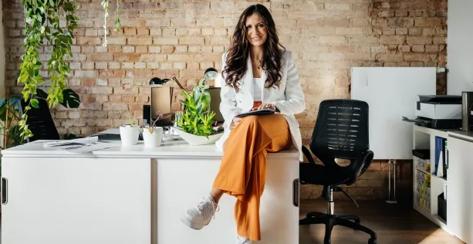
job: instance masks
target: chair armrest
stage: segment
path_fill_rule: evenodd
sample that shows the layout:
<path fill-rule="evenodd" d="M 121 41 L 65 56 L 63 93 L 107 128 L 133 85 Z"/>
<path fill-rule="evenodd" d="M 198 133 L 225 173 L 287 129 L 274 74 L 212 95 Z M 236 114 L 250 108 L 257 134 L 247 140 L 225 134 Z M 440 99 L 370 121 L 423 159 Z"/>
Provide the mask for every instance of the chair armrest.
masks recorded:
<path fill-rule="evenodd" d="M 367 150 L 358 156 L 358 157 L 351 159 L 351 163 L 347 168 L 348 171 L 350 176 L 348 177 L 346 182 L 344 182 L 344 184 L 349 185 L 353 184 L 361 174 L 363 174 L 367 169 L 371 163 L 373 158 L 373 153 L 371 150 Z"/>
<path fill-rule="evenodd" d="M 348 166 L 352 168 L 350 169 L 353 170 L 355 179 L 354 180 L 366 171 L 371 163 L 374 155 L 373 151 L 369 150 L 368 150 L 364 152 L 357 158 L 356 159 L 352 159 L 352 162 L 350 166 Z"/>
<path fill-rule="evenodd" d="M 313 159 L 312 154 L 309 148 L 308 148 L 304 145 L 302 145 L 302 151 L 304 155 L 310 163 L 314 163 L 315 165 L 315 160 Z"/>
<path fill-rule="evenodd" d="M 359 175 L 363 174 L 368 168 L 370 165 L 373 159 L 374 155 L 373 151 L 369 150 L 368 150 L 364 153 L 363 157 L 363 161 L 361 171 L 360 170 Z"/>

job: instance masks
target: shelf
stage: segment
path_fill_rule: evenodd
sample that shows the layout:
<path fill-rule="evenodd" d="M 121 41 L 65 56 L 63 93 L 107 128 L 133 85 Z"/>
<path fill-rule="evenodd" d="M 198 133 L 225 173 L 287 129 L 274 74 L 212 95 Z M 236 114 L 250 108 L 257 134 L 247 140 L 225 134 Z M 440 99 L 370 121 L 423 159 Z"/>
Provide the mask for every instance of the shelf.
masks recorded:
<path fill-rule="evenodd" d="M 417 168 L 415 169 L 425 174 L 433 176 L 431 173 L 423 169 Z"/>
<path fill-rule="evenodd" d="M 448 182 L 447 181 L 445 178 L 434 175 L 431 173 L 430 174 L 433 180 L 434 179 L 439 180 L 443 182 L 444 183 Z"/>
<path fill-rule="evenodd" d="M 430 211 L 430 209 L 426 209 L 421 207 L 422 206 L 418 206 L 414 205 L 414 209 L 418 212 L 427 217 L 430 217 L 431 216 Z"/>
<path fill-rule="evenodd" d="M 425 149 L 430 151 L 429 159 L 423 159 L 413 156 L 414 178 L 414 185 L 413 189 L 414 199 L 414 209 L 441 227 L 446 227 L 446 221 L 440 218 L 437 213 L 438 205 L 437 199 L 439 194 L 443 192 L 447 182 L 447 180 L 432 173 L 434 166 L 435 157 L 436 137 L 440 137 L 446 139 L 448 138 L 448 131 L 440 130 L 418 126 L 414 126 L 414 137 L 413 143 L 414 149 Z"/>
<path fill-rule="evenodd" d="M 430 135 L 437 136 L 445 138 L 449 137 L 448 136 L 448 132 L 445 130 L 441 130 L 424 127 L 415 125 L 414 128 L 414 130 L 418 132 L 422 132 Z"/>
<path fill-rule="evenodd" d="M 438 215 L 432 215 L 433 217 L 434 218 L 442 223 L 446 225 L 447 223 L 445 220 Z"/>

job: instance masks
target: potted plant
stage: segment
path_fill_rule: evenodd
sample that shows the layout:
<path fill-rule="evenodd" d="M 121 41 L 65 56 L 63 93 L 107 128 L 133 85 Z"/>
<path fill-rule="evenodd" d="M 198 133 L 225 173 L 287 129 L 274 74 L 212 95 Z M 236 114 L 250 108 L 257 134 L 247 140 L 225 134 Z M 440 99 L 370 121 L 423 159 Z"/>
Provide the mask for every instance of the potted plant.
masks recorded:
<path fill-rule="evenodd" d="M 134 145 L 138 143 L 138 141 L 140 133 L 140 128 L 138 125 L 137 121 L 130 119 L 128 123 L 124 124 L 119 127 L 120 137 L 122 146 L 128 147 Z"/>
<path fill-rule="evenodd" d="M 18 79 L 18 83 L 23 84 L 22 95 L 23 100 L 26 101 L 21 118 L 18 123 L 22 140 L 25 140 L 33 135 L 27 125 L 28 115 L 28 111 L 33 108 L 37 108 L 39 104 L 37 97 L 37 88 L 46 81 L 40 73 L 43 65 L 40 58 L 40 49 L 45 43 L 53 48 L 47 64 L 47 68 L 50 84 L 47 95 L 47 100 L 50 107 L 53 107 L 64 100 L 63 91 L 67 86 L 67 78 L 69 77 L 70 69 L 69 61 L 72 56 L 73 32 L 77 25 L 78 17 L 74 14 L 77 8 L 75 0 L 50 1 L 21 0 L 24 7 L 25 22 L 24 35 L 24 48 L 25 52 L 21 58 L 22 60 Z"/>
<path fill-rule="evenodd" d="M 209 87 L 205 84 L 205 79 L 203 79 L 190 91 L 183 90 L 183 94 L 184 98 L 181 102 L 183 110 L 181 113 L 176 115 L 176 130 L 181 137 L 191 145 L 200 145 L 213 143 L 221 137 L 223 133 L 218 133 L 213 129 L 213 125 L 216 116 L 214 112 L 212 111 L 210 106 L 211 98 L 209 91 Z"/>
<path fill-rule="evenodd" d="M 156 122 L 160 119 L 159 115 L 158 118 L 155 119 L 152 124 L 144 127 L 143 130 L 143 135 L 144 147 L 151 148 L 160 146 L 163 136 L 164 131 L 163 127 L 156 126 Z"/>

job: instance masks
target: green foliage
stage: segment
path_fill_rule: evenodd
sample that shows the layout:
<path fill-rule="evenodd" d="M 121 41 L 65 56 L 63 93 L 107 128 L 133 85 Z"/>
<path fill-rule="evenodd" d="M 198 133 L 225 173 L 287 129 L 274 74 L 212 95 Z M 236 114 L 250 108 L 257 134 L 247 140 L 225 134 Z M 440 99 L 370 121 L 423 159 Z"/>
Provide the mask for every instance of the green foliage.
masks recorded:
<path fill-rule="evenodd" d="M 183 111 L 182 116 L 176 119 L 176 125 L 185 131 L 185 132 L 197 135 L 208 136 L 214 133 L 212 126 L 215 119 L 215 113 L 211 111 L 210 103 L 211 99 L 208 86 L 207 86 L 201 81 L 198 86 L 194 87 L 192 91 L 183 91 L 184 100 L 182 101 Z"/>
<path fill-rule="evenodd" d="M 21 96 L 14 96 L 8 99 L 0 99 L 0 130 L 1 130 L 5 147 L 9 147 L 13 145 L 17 145 L 22 143 L 20 135 L 20 130 L 18 122 L 21 118 Z"/>
<path fill-rule="evenodd" d="M 28 118 L 26 112 L 33 107 L 37 107 L 38 102 L 35 97 L 37 93 L 37 87 L 44 83 L 44 78 L 39 74 L 42 66 L 39 54 L 39 48 L 47 41 L 48 45 L 52 45 L 52 52 L 47 65 L 48 72 L 51 83 L 48 91 L 47 100 L 50 107 L 53 107 L 59 103 L 63 103 L 63 91 L 67 86 L 67 78 L 70 72 L 70 68 L 68 59 L 72 57 L 72 53 L 71 49 L 73 37 L 73 32 L 77 25 L 78 18 L 75 14 L 76 4 L 74 0 L 22 0 L 25 15 L 24 44 L 25 53 L 22 57 L 18 82 L 24 85 L 22 92 L 23 99 L 28 102 L 18 124 L 20 128 L 20 134 L 23 140 L 32 136 L 31 132 L 28 128 L 26 121 Z"/>
<path fill-rule="evenodd" d="M 63 101 L 59 103 L 64 107 L 69 108 L 78 108 L 80 104 L 80 98 L 78 94 L 74 91 L 73 90 L 68 88 L 69 89 L 65 89 L 62 91 Z M 43 90 L 39 88 L 38 87 L 36 97 L 47 99 L 48 94 Z"/>
<path fill-rule="evenodd" d="M 0 99 L 0 129 L 1 133 L 4 137 L 5 147 L 9 147 L 20 144 L 24 143 L 26 139 L 20 134 L 24 131 L 21 131 L 20 126 L 22 115 L 22 105 L 21 107 L 22 96 L 16 95 L 6 99 Z M 69 108 L 78 108 L 80 104 L 80 100 L 79 95 L 70 89 L 63 89 L 62 94 L 64 99 L 61 103 L 64 107 Z M 32 98 L 30 103 L 32 108 L 36 108 L 40 105 L 38 99 L 45 99 L 49 96 L 44 90 L 37 88 L 35 97 Z M 77 138 L 77 136 L 72 134 L 63 135 L 64 139 L 68 139 Z M 28 127 L 27 123 L 25 126 Z"/>

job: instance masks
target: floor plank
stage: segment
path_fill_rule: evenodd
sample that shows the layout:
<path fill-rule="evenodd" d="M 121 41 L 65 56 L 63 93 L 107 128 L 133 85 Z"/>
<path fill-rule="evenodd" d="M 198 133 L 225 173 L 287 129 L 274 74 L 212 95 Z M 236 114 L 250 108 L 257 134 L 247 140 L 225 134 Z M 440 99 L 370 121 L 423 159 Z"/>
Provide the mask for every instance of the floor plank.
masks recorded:
<path fill-rule="evenodd" d="M 413 244 L 417 243 L 428 244 L 459 244 L 464 243 L 457 238 L 451 235 L 411 208 L 399 205 L 395 205 L 387 204 L 382 201 L 359 201 L 360 208 L 357 208 L 351 201 L 335 201 L 335 214 L 351 214 L 358 215 L 361 219 L 361 223 L 375 231 L 378 237 L 378 243 L 385 244 Z M 366 244 L 369 238 L 368 234 L 343 227 L 338 226 L 334 228 L 332 235 L 332 244 L 343 243 L 354 243 L 352 244 L 362 243 Z M 300 226 L 300 239 L 299 244 L 312 244 L 323 243 L 324 233 L 325 229 L 323 225 L 312 225 L 310 226 Z M 326 202 L 322 199 L 316 200 L 303 200 L 301 203 L 301 217 L 310 211 L 326 212 Z"/>

